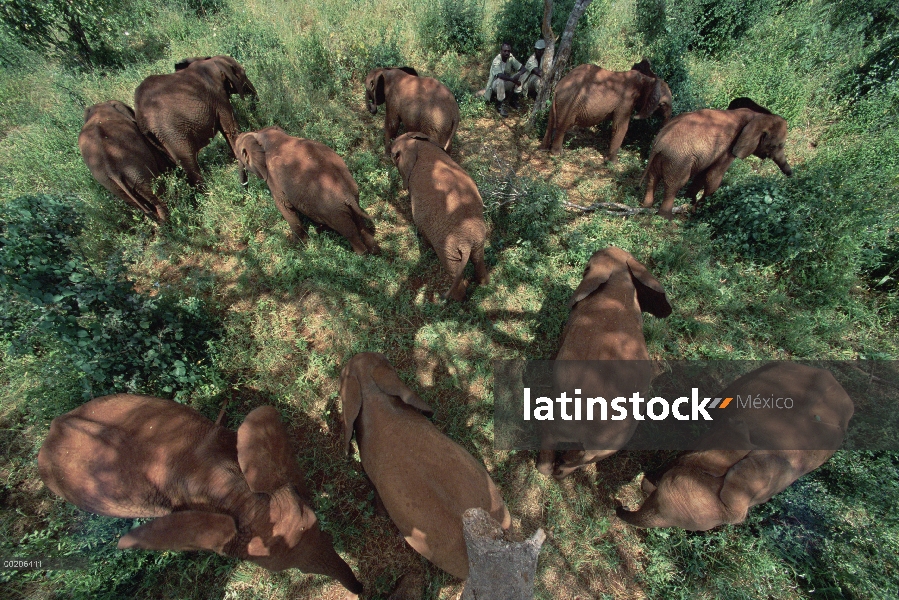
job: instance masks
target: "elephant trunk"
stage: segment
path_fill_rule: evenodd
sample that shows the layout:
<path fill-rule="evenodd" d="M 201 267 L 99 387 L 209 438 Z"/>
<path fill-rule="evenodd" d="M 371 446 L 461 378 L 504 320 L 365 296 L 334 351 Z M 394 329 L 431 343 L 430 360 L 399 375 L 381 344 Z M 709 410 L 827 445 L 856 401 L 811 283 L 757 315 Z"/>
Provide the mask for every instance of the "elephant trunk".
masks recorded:
<path fill-rule="evenodd" d="M 377 114 L 377 105 L 374 100 L 368 92 L 366 92 L 366 98 L 365 98 L 367 110 L 373 115 Z"/>
<path fill-rule="evenodd" d="M 788 163 L 785 158 L 780 160 L 776 158 L 774 160 L 778 166 L 785 176 L 790 177 L 792 176 L 792 169 Z"/>
<path fill-rule="evenodd" d="M 331 536 L 317 528 L 313 531 L 306 533 L 315 535 L 313 539 L 303 541 L 302 555 L 297 562 L 297 566 L 305 573 L 314 573 L 329 576 L 340 582 L 346 589 L 355 594 L 360 594 L 363 590 L 363 586 L 356 577 L 350 567 L 337 553 L 333 546 Z"/>
<path fill-rule="evenodd" d="M 248 96 L 253 99 L 258 99 L 258 92 L 249 80 L 247 80 L 241 93 L 241 97 L 245 97 Z"/>
<path fill-rule="evenodd" d="M 239 168 L 239 178 L 240 184 L 244 187 L 248 185 L 248 177 L 247 172 L 245 167 L 241 164 Z"/>
<path fill-rule="evenodd" d="M 636 511 L 628 511 L 622 506 L 616 507 L 616 513 L 619 518 L 632 525 L 643 528 L 662 527 L 670 526 L 670 524 L 661 516 L 656 508 L 648 506 L 650 499 L 647 499 L 642 508 Z"/>

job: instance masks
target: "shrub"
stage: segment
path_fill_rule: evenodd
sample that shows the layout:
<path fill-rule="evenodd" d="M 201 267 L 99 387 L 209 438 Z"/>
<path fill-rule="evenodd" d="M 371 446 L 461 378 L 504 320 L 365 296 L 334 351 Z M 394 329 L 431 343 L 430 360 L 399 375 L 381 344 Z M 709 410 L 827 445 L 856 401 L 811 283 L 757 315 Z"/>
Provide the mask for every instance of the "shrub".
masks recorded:
<path fill-rule="evenodd" d="M 191 297 L 179 298 L 162 291 L 153 297 L 136 292 L 120 256 L 113 255 L 103 267 L 89 263 L 79 246 L 78 237 L 83 228 L 82 219 L 74 208 L 75 198 L 42 195 L 20 197 L 0 207 L 0 311 L 0 335 L 19 352 L 39 352 L 43 343 L 59 344 L 81 375 L 85 398 L 126 390 L 167 394 L 197 384 L 203 378 L 206 360 L 206 344 L 213 336 L 200 300 Z"/>
<path fill-rule="evenodd" d="M 500 248 L 509 244 L 519 244 L 525 242 L 537 248 L 544 247 L 552 234 L 557 232 L 564 215 L 563 203 L 567 198 L 564 190 L 553 184 L 516 175 L 510 171 L 507 175 L 490 179 L 479 187 L 485 202 L 486 216 L 494 223 L 494 231 L 491 237 L 494 245 Z"/>
<path fill-rule="evenodd" d="M 438 0 L 429 6 L 421 25 L 421 33 L 424 47 L 436 53 L 442 53 L 450 51 L 466 54 L 477 54 L 485 43 L 482 27 L 483 19 L 483 6 L 476 0 Z"/>

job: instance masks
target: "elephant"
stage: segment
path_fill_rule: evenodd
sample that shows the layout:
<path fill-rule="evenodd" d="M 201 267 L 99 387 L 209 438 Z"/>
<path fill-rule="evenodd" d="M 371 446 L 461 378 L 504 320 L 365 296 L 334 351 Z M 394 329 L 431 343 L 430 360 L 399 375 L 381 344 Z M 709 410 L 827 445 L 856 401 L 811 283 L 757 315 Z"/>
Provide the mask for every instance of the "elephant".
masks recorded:
<path fill-rule="evenodd" d="M 611 162 L 617 162 L 617 155 L 626 134 L 632 113 L 636 110 L 635 119 L 646 119 L 658 111 L 667 124 L 672 112 L 672 94 L 667 84 L 652 71 L 648 60 L 644 58 L 641 62 L 634 65 L 629 71 L 613 72 L 591 64 L 580 65 L 564 76 L 557 85 L 550 111 L 547 129 L 540 148 L 555 154 L 561 153 L 565 134 L 573 126 L 590 127 L 607 120 L 612 120 L 612 137 L 606 158 Z"/>
<path fill-rule="evenodd" d="M 582 280 L 569 301 L 570 315 L 563 331 L 559 349 L 554 360 L 553 377 L 556 390 L 571 393 L 579 388 L 584 394 L 597 395 L 609 400 L 621 396 L 629 396 L 638 391 L 644 394 L 648 391 L 652 372 L 644 337 L 642 311 L 660 318 L 668 317 L 672 310 L 662 285 L 633 255 L 619 248 L 611 246 L 593 254 L 587 264 Z M 552 475 L 559 481 L 585 465 L 600 461 L 616 452 L 630 440 L 639 422 L 630 415 L 624 420 L 564 421 L 543 421 L 538 425 L 541 443 L 537 464 L 538 471 L 547 476 Z M 577 443 L 579 448 L 566 450 L 556 461 L 556 447 L 565 443 Z"/>
<path fill-rule="evenodd" d="M 447 87 L 434 78 L 418 76 L 414 69 L 404 68 L 380 68 L 370 71 L 365 79 L 366 107 L 375 116 L 379 105 L 385 104 L 384 146 L 385 153 L 389 153 L 392 139 L 397 135 L 401 123 L 408 132 L 418 131 L 427 135 L 449 154 L 453 137 L 460 123 L 460 110 L 453 94 Z"/>
<path fill-rule="evenodd" d="M 278 209 L 289 225 L 293 236 L 302 241 L 309 237 L 300 215 L 304 215 L 316 222 L 328 226 L 347 239 L 357 254 L 380 254 L 380 248 L 373 237 L 374 229 L 369 216 L 360 208 L 358 187 L 345 163 L 335 151 L 320 142 L 289 136 L 280 127 L 271 126 L 258 131 L 241 133 L 235 141 L 235 149 L 240 167 L 241 184 L 247 184 L 247 170 L 260 177 L 267 183 Z"/>
<path fill-rule="evenodd" d="M 686 195 L 694 202 L 694 209 L 719 188 L 724 174 L 735 158 L 745 158 L 752 154 L 760 158 L 771 158 L 787 177 L 793 174 L 783 149 L 787 134 L 787 121 L 782 117 L 774 114 L 747 98 L 737 98 L 731 104 L 732 108 L 725 110 L 705 109 L 678 115 L 662 128 L 654 142 L 643 178 L 646 183 L 646 191 L 642 206 L 647 209 L 653 206 L 656 187 L 660 181 L 665 185 L 664 198 L 658 214 L 671 220 L 676 193 L 693 178 Z M 698 202 L 694 198 L 701 189 L 704 193 Z"/>
<path fill-rule="evenodd" d="M 433 248 L 444 267 L 453 277 L 453 283 L 443 297 L 459 301 L 464 300 L 468 283 L 464 279 L 464 268 L 470 258 L 474 265 L 477 283 L 484 285 L 489 282 L 484 255 L 487 230 L 483 215 L 483 201 L 473 180 L 443 149 L 428 136 L 419 132 L 408 132 L 396 139 L 391 146 L 392 159 L 400 173 L 405 187 L 409 190 L 413 220 L 425 243 Z"/>
<path fill-rule="evenodd" d="M 168 206 L 153 191 L 152 180 L 175 166 L 166 154 L 149 143 L 138 127 L 133 109 L 121 102 L 113 100 L 86 107 L 84 114 L 84 124 L 78 138 L 78 144 L 84 161 L 93 176 L 102 186 L 158 223 L 164 223 L 168 217 Z"/>
<path fill-rule="evenodd" d="M 637 527 L 676 527 L 696 531 L 704 531 L 725 523 L 736 524 L 746 520 L 749 508 L 763 503 L 827 461 L 840 446 L 854 410 L 852 400 L 828 370 L 792 363 L 770 363 L 743 376 L 715 396 L 722 398 L 751 397 L 772 398 L 774 405 L 768 408 L 732 405 L 731 417 L 713 425 L 712 430 L 700 439 L 693 450 L 679 456 L 659 474 L 644 477 L 642 487 L 649 495 L 639 510 L 629 512 L 621 506 L 617 507 L 617 516 Z M 788 410 L 786 399 L 791 400 Z"/>
<path fill-rule="evenodd" d="M 222 132 L 233 154 L 236 137 L 240 133 L 229 97 L 233 94 L 257 97 L 257 91 L 248 78 L 243 67 L 231 56 L 223 56 L 188 58 L 175 64 L 176 73 L 148 76 L 135 90 L 135 107 L 138 126 L 145 135 L 183 168 L 191 185 L 201 187 L 203 182 L 197 158 L 199 151 L 208 144 L 218 131 Z"/>
<path fill-rule="evenodd" d="M 118 541 L 118 548 L 185 551 L 207 550 L 249 561 L 275 572 L 294 567 L 307 572 L 332 576 L 354 595 L 363 590 L 350 568 L 334 550 L 330 536 L 321 530 L 299 467 L 295 461 L 287 431 L 273 406 L 262 406 L 249 413 L 236 432 L 211 421 L 192 408 L 162 398 L 127 394 L 117 394 L 97 398 L 53 420 L 38 455 L 39 474 L 46 486 L 56 494 L 87 511 L 114 517 L 155 519 L 129 531 Z"/>
<path fill-rule="evenodd" d="M 463 535 L 463 513 L 470 508 L 482 508 L 506 530 L 511 526 L 511 518 L 499 491 L 482 464 L 458 444 L 439 431 L 427 418 L 434 411 L 400 379 L 393 367 L 383 354 L 367 352 L 354 355 L 342 369 L 339 381 L 345 448 L 349 454 L 354 433 L 364 471 L 374 486 L 379 500 L 410 546 L 438 567 L 460 579 L 467 579 L 469 571 L 468 557 Z"/>

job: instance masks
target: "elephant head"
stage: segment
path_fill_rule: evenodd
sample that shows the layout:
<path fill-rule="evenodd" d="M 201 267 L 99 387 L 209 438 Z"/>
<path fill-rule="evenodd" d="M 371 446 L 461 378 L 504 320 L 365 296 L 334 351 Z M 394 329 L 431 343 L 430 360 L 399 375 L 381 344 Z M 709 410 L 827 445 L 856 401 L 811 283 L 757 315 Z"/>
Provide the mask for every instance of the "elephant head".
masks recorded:
<path fill-rule="evenodd" d="M 114 100 L 86 107 L 84 114 L 84 120 L 86 124 L 89 121 L 96 115 L 101 114 L 111 109 L 115 111 L 124 118 L 135 123 L 135 114 L 132 108 L 119 101 Z"/>
<path fill-rule="evenodd" d="M 662 286 L 643 264 L 628 252 L 613 246 L 593 253 L 587 265 L 581 282 L 569 301 L 569 308 L 574 309 L 576 305 L 607 284 L 611 287 L 632 286 L 636 294 L 636 307 L 643 312 L 648 312 L 659 318 L 665 318 L 671 315 L 672 309 Z M 617 358 L 639 358 L 636 356 L 621 356 Z M 613 277 L 617 274 L 625 274 L 625 278 Z M 612 290 L 606 289 L 606 294 Z"/>
<path fill-rule="evenodd" d="M 768 158 L 772 159 L 786 176 L 792 176 L 792 170 L 787 161 L 784 149 L 788 127 L 785 119 L 758 105 L 748 98 L 738 98 L 731 102 L 727 110 L 739 110 L 743 108 L 751 110 L 755 115 L 742 129 L 733 146 L 732 154 L 738 158 L 743 159 L 752 154 L 762 159 Z M 738 108 L 734 108 L 736 102 Z"/>
<path fill-rule="evenodd" d="M 408 180 L 418 160 L 419 152 L 419 144 L 429 144 L 439 148 L 435 142 L 427 135 L 419 132 L 411 132 L 402 136 L 393 142 L 390 148 L 392 160 L 400 174 L 403 180 L 404 187 L 408 188 Z"/>
<path fill-rule="evenodd" d="M 380 68 L 370 71 L 365 80 L 366 100 L 366 107 L 371 114 L 377 114 L 377 108 L 386 101 L 386 94 L 385 87 L 390 86 L 390 80 L 394 71 L 400 71 L 413 76 L 418 76 L 417 71 L 413 67 L 403 66 L 405 67 L 385 68 Z"/>
<path fill-rule="evenodd" d="M 321 531 L 284 426 L 274 408 L 266 405 L 250 412 L 235 434 L 211 422 L 189 407 L 158 398 L 120 394 L 94 400 L 54 420 L 37 458 L 42 479 L 51 490 L 83 509 L 112 517 L 157 517 L 130 531 L 117 542 L 120 549 L 137 548 L 152 550 L 209 550 L 257 563 L 273 572 L 293 568 L 334 577 L 355 594 L 363 589 L 347 564 L 336 554 L 329 535 Z"/>
<path fill-rule="evenodd" d="M 656 81 L 644 83 L 637 102 L 638 110 L 635 119 L 645 119 L 657 113 L 663 117 L 663 123 L 667 123 L 670 118 L 672 110 L 672 93 L 667 83 L 663 80 L 652 70 L 650 61 L 644 56 L 641 61 L 632 66 L 632 70 L 639 72 Z"/>
<path fill-rule="evenodd" d="M 220 82 L 228 95 L 238 94 L 242 97 L 249 96 L 253 98 L 258 98 L 258 93 L 248 77 L 244 68 L 231 56 L 222 55 L 213 57 L 197 57 L 184 59 L 175 64 L 175 72 L 190 68 L 201 68 Z"/>
<path fill-rule="evenodd" d="M 238 135 L 235 142 L 235 152 L 240 168 L 240 183 L 245 186 L 248 182 L 247 170 L 267 182 L 269 178 L 265 151 L 258 138 L 255 132 L 246 132 Z"/>
<path fill-rule="evenodd" d="M 731 416 L 717 424 L 697 442 L 694 450 L 681 455 L 653 481 L 644 475 L 643 490 L 650 494 L 639 510 L 630 512 L 620 505 L 616 512 L 620 518 L 638 527 L 678 527 L 689 530 L 704 531 L 725 523 L 735 524 L 744 521 L 750 507 L 766 502 L 802 476 L 820 466 L 839 448 L 854 410 L 852 401 L 829 371 L 792 363 L 771 363 L 743 376 L 716 396 L 723 398 L 771 397 L 790 401 L 789 407 L 741 407 L 739 399 L 728 412 Z"/>

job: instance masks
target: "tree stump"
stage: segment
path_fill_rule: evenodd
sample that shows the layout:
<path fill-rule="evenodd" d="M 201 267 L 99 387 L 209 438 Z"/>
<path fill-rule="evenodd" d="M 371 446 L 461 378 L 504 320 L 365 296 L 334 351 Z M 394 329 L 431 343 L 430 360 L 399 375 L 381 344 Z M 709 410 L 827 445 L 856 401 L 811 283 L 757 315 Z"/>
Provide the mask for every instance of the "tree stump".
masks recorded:
<path fill-rule="evenodd" d="M 502 527 L 481 508 L 474 508 L 466 511 L 463 516 L 463 531 L 469 559 L 469 574 L 461 600 L 533 600 L 534 580 L 539 552 L 546 537 L 541 528 L 529 539 L 523 542 L 506 541 Z"/>

